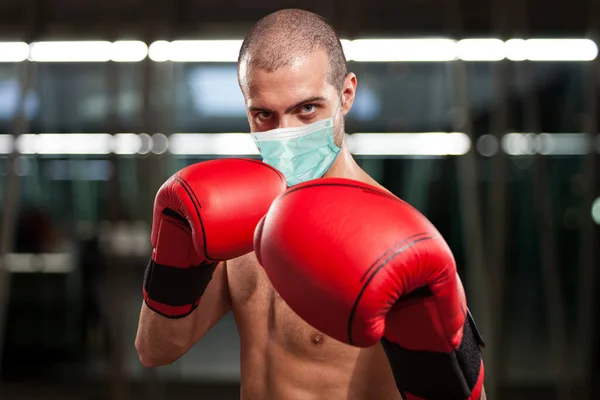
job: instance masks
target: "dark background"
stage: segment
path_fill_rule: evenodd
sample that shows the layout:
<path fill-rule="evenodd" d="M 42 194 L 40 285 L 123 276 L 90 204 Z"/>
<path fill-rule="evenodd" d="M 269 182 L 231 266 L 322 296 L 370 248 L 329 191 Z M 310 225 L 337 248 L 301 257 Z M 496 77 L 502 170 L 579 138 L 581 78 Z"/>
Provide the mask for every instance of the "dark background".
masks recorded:
<path fill-rule="evenodd" d="M 348 134 L 462 132 L 469 136 L 472 148 L 465 155 L 447 156 L 402 154 L 357 156 L 361 165 L 386 187 L 421 210 L 438 227 L 453 249 L 476 318 L 488 345 L 485 351 L 489 399 L 595 399 L 600 395 L 594 386 L 600 372 L 597 335 L 600 202 L 598 170 L 600 65 L 597 59 L 587 62 L 510 62 L 349 62 L 359 81 L 357 104 L 347 118 Z M 174 171 L 191 163 L 227 154 L 182 155 L 159 151 L 159 137 L 155 135 L 153 145 L 129 155 L 47 152 L 33 155 L 1 150 L 0 313 L 0 396 L 4 399 L 126 399 L 143 396 L 149 399 L 239 399 L 239 342 L 231 314 L 175 364 L 147 371 L 139 363 L 133 344 L 141 298 L 141 278 L 150 253 L 149 235 L 153 197 L 161 183 Z M 241 39 L 256 20 L 277 9 L 299 6 L 327 17 L 344 39 L 445 37 L 454 38 L 589 38 L 600 44 L 600 0 L 549 1 L 431 0 L 262 1 L 4 0 L 0 2 L 0 41 L 126 40 Z M 140 62 L 59 63 L 41 62 L 0 63 L 0 134 L 47 133 L 119 133 L 148 134 L 248 132 L 248 126 L 235 75 L 235 63 L 154 62 L 147 58 Z M 522 133 L 518 138 L 536 143 L 527 133 L 547 133 L 561 139 L 552 150 L 512 151 L 501 145 L 507 133 Z"/>

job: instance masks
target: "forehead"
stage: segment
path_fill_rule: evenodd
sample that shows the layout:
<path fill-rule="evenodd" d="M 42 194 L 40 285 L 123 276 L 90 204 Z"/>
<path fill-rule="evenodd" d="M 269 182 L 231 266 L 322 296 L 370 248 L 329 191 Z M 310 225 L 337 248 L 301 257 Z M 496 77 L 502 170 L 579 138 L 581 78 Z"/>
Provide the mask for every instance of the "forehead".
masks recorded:
<path fill-rule="evenodd" d="M 271 71 L 251 65 L 246 68 L 241 69 L 241 82 L 248 105 L 271 107 L 279 105 L 283 107 L 301 99 L 313 96 L 330 97 L 335 90 L 328 81 L 328 74 L 329 68 L 327 54 L 322 51 L 316 51 L 310 54 L 303 56 L 294 57 L 289 64 Z"/>

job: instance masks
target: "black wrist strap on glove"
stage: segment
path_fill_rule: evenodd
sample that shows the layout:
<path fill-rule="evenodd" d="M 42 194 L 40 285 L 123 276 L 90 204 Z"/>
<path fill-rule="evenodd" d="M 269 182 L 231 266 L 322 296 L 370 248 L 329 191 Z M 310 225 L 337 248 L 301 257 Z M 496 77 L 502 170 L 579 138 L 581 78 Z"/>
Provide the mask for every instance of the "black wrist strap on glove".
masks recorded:
<path fill-rule="evenodd" d="M 155 263 L 154 260 L 150 260 L 145 272 L 143 284 L 144 299 L 147 306 L 154 311 L 163 316 L 171 319 L 182 318 L 188 315 L 198 307 L 200 300 L 212 278 L 217 262 L 206 262 L 194 267 L 184 268 L 171 267 Z"/>
<path fill-rule="evenodd" d="M 450 353 L 445 353 L 408 350 L 382 337 L 381 343 L 387 355 L 398 388 L 403 397 L 407 398 L 406 393 L 428 400 L 462 400 L 469 399 L 473 390 L 478 383 L 481 370 L 481 348 L 484 344 L 481 336 L 469 311 L 464 324 L 462 341 L 458 349 Z"/>

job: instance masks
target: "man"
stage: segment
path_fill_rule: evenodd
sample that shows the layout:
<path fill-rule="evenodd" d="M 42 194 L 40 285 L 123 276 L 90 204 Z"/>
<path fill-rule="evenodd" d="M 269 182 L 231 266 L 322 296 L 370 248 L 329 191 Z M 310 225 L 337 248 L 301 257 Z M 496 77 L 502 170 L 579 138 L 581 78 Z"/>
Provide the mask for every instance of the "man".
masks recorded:
<path fill-rule="evenodd" d="M 344 143 L 344 117 L 352 108 L 357 86 L 357 76 L 347 72 L 345 58 L 339 41 L 333 29 L 319 16 L 302 10 L 283 10 L 264 17 L 254 26 L 242 45 L 238 62 L 238 78 L 245 100 L 251 132 L 265 163 L 234 159 L 209 161 L 191 166 L 181 171 L 164 184 L 156 198 L 152 239 L 154 251 L 144 282 L 144 303 L 141 310 L 136 345 L 141 362 L 149 367 L 172 363 L 184 354 L 230 310 L 234 313 L 241 340 L 241 399 L 354 399 L 359 400 L 402 399 L 384 349 L 380 344 L 359 348 L 325 335 L 297 315 L 275 290 L 253 251 L 253 231 L 275 198 L 289 187 L 320 177 L 348 178 L 385 190 L 356 164 Z"/>

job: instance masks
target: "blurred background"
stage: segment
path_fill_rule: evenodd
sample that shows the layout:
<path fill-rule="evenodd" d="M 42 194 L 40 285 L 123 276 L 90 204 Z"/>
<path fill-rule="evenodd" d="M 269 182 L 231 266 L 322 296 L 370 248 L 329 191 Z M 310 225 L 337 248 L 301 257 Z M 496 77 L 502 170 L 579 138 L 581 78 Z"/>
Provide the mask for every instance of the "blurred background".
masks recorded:
<path fill-rule="evenodd" d="M 0 399 L 234 399 L 239 398 L 239 342 L 233 319 L 228 314 L 194 349 L 172 365 L 151 370 L 141 367 L 134 347 L 143 273 L 151 252 L 149 240 L 154 194 L 163 181 L 178 169 L 198 161 L 235 155 L 258 157 L 248 132 L 243 100 L 236 81 L 236 55 L 246 31 L 261 17 L 280 8 L 298 7 L 319 13 L 333 24 L 342 39 L 351 70 L 358 75 L 357 101 L 347 120 L 348 145 L 364 169 L 392 191 L 421 210 L 442 232 L 455 254 L 473 312 L 488 345 L 485 351 L 489 399 L 597 399 L 600 368 L 597 331 L 600 203 L 599 166 L 600 0 L 409 0 L 255 1 L 145 0 L 1 0 L 0 13 Z"/>

